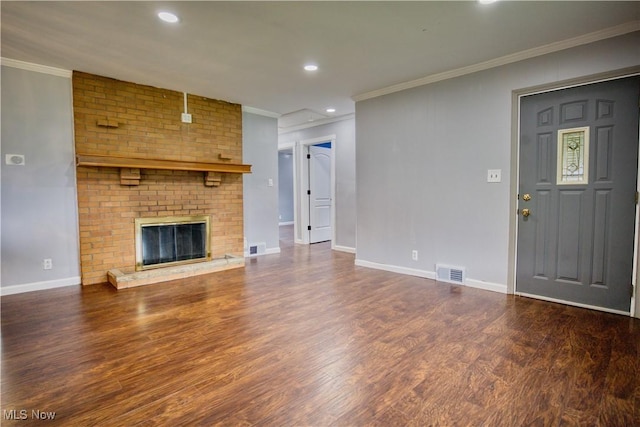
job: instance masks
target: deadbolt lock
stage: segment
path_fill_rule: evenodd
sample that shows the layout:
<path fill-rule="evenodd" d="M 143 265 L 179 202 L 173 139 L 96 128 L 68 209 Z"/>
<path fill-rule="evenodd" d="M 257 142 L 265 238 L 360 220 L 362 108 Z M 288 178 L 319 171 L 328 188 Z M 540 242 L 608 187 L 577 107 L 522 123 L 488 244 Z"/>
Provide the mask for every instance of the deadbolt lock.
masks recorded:
<path fill-rule="evenodd" d="M 530 214 L 530 210 L 526 208 L 524 210 L 523 208 L 521 212 L 523 217 L 528 217 Z"/>
<path fill-rule="evenodd" d="M 523 200 L 526 201 L 530 201 L 531 199 L 531 195 L 527 193 L 523 195 Z"/>

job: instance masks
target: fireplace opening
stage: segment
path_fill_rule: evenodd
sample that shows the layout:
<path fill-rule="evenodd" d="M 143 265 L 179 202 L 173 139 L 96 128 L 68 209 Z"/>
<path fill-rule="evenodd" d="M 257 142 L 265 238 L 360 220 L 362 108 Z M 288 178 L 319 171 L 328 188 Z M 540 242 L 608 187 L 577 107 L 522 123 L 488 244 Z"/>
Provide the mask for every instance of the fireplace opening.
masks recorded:
<path fill-rule="evenodd" d="M 140 218 L 135 220 L 136 233 L 136 271 L 186 263 L 190 263 L 210 260 L 209 239 L 209 216 L 188 216 L 186 217 Z"/>

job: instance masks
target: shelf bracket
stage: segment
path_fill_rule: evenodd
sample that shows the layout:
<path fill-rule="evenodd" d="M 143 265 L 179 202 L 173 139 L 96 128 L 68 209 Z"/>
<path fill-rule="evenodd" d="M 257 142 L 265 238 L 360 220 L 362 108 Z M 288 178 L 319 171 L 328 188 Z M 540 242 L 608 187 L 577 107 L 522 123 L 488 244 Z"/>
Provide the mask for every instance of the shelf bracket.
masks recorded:
<path fill-rule="evenodd" d="M 219 187 L 221 184 L 221 174 L 217 172 L 205 172 L 204 175 L 204 185 L 208 187 Z"/>
<path fill-rule="evenodd" d="M 126 186 L 135 186 L 139 185 L 141 177 L 140 176 L 140 168 L 126 168 L 122 167 L 124 168 L 120 168 L 120 184 Z"/>

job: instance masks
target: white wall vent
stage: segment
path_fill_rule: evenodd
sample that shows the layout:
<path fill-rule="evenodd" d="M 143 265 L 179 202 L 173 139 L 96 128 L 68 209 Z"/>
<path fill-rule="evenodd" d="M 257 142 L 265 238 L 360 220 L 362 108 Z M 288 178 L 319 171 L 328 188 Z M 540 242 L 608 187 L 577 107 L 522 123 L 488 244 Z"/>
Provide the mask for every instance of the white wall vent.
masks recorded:
<path fill-rule="evenodd" d="M 458 267 L 440 264 L 436 264 L 436 280 L 450 283 L 459 284 L 464 284 L 466 279 L 465 268 L 463 267 Z"/>

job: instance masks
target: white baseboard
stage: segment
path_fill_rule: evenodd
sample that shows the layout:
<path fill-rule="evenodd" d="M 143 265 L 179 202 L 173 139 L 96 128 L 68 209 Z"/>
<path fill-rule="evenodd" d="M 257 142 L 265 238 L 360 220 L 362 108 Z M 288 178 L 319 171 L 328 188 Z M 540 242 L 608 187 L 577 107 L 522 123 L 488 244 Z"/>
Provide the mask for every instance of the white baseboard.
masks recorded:
<path fill-rule="evenodd" d="M 507 286 L 505 285 L 488 282 L 471 279 L 466 279 L 465 286 L 486 290 L 495 292 L 500 293 L 507 294 Z"/>
<path fill-rule="evenodd" d="M 81 285 L 81 278 L 78 276 L 72 277 L 47 281 L 36 282 L 24 284 L 0 287 L 0 295 L 4 296 L 9 295 L 28 292 L 50 289 L 77 285 Z"/>
<path fill-rule="evenodd" d="M 280 247 L 275 247 L 273 248 L 266 248 L 264 252 L 263 253 L 255 254 L 249 254 L 249 252 L 244 252 L 244 257 L 247 258 L 251 258 L 259 256 L 274 254 L 278 254 L 282 252 L 281 251 Z"/>
<path fill-rule="evenodd" d="M 279 226 L 292 225 L 294 224 L 294 221 L 288 221 L 284 222 L 279 222 Z"/>
<path fill-rule="evenodd" d="M 436 273 L 433 271 L 422 270 L 405 267 L 391 265 L 372 262 L 359 259 L 355 259 L 355 265 L 370 268 L 419 277 L 436 280 Z M 461 285 L 500 293 L 507 294 L 507 286 L 499 284 L 471 279 L 467 278 L 464 284 Z"/>
<path fill-rule="evenodd" d="M 331 248 L 334 250 L 354 254 L 356 253 L 356 249 L 355 248 L 337 245 L 336 245 Z"/>
<path fill-rule="evenodd" d="M 370 268 L 408 275 L 431 279 L 435 279 L 435 272 L 428 271 L 404 267 L 378 263 L 358 259 L 355 260 L 355 265 Z"/>

